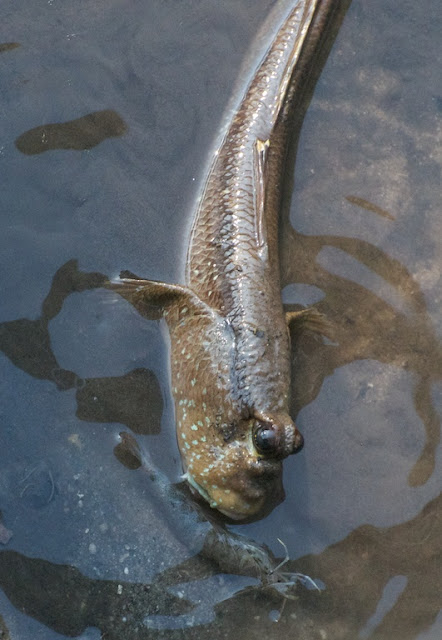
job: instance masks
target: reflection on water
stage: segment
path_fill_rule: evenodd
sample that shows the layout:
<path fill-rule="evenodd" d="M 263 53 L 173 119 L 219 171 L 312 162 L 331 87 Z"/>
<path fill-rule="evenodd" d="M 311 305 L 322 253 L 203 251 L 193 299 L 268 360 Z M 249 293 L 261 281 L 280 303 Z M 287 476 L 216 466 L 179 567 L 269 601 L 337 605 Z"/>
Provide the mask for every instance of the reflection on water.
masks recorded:
<path fill-rule="evenodd" d="M 0 348 L 16 366 L 36 378 L 48 380 L 55 383 L 60 390 L 76 389 L 77 410 L 76 415 L 82 420 L 101 423 L 116 422 L 125 424 L 135 433 L 154 434 L 159 432 L 162 409 L 162 400 L 155 374 L 146 369 L 135 369 L 123 376 L 94 379 L 82 379 L 73 372 L 62 369 L 53 355 L 48 324 L 61 310 L 68 295 L 100 287 L 107 278 L 100 273 L 82 273 L 78 270 L 76 260 L 71 260 L 60 268 L 54 276 L 50 291 L 43 303 L 41 316 L 37 320 L 21 319 L 0 324 Z"/>
<path fill-rule="evenodd" d="M 283 284 L 298 282 L 315 286 L 325 292 L 325 297 L 317 304 L 317 308 L 333 321 L 336 345 L 314 344 L 314 349 L 300 350 L 297 377 L 312 382 L 294 385 L 292 410 L 295 415 L 318 394 L 325 377 L 331 374 L 336 368 L 357 360 L 372 359 L 388 364 L 393 364 L 416 374 L 414 397 L 415 408 L 425 427 L 427 440 L 419 459 L 410 473 L 409 481 L 412 486 L 423 484 L 429 479 L 435 468 L 435 458 L 440 439 L 440 418 L 434 406 L 431 395 L 432 384 L 442 378 L 442 348 L 428 317 L 425 299 L 419 287 L 405 267 L 378 248 L 366 242 L 351 238 L 332 236 L 304 236 L 288 226 L 282 233 L 284 247 Z M 401 294 L 412 310 L 412 314 L 404 315 L 371 291 L 355 282 L 332 274 L 321 266 L 318 260 L 319 253 L 326 247 L 333 247 L 345 252 L 389 283 Z"/>
<path fill-rule="evenodd" d="M 434 623 L 442 606 L 442 580 L 439 561 L 442 550 L 442 496 L 438 496 L 412 521 L 385 529 L 365 525 L 352 532 L 348 537 L 315 556 L 308 556 L 288 564 L 289 571 L 301 571 L 320 578 L 328 587 L 320 592 L 299 588 L 296 600 L 286 600 L 279 624 L 272 622 L 269 612 L 283 607 L 281 597 L 270 590 L 248 587 L 214 605 L 214 621 L 191 628 L 174 629 L 174 617 L 192 613 L 203 596 L 199 592 L 197 603 L 172 594 L 161 583 L 140 584 L 89 580 L 73 567 L 53 564 L 9 551 L 0 554 L 0 585 L 15 606 L 60 633 L 70 636 L 79 635 L 88 625 L 100 628 L 102 636 L 111 640 L 158 637 L 165 638 L 202 638 L 225 637 L 223 629 L 235 629 L 251 638 L 258 634 L 270 639 L 279 637 L 291 627 L 302 640 L 318 640 L 322 638 L 354 640 L 365 627 L 361 637 L 414 639 Z M 160 635 L 152 635 L 151 627 L 155 619 L 164 621 Z M 385 603 L 383 617 L 376 609 L 386 590 L 390 600 Z M 395 585 L 399 576 L 403 577 L 396 593 L 388 594 L 388 589 Z"/>
<path fill-rule="evenodd" d="M 286 235 L 285 257 L 293 250 L 297 257 L 297 268 L 290 274 L 287 260 L 284 279 L 316 285 L 327 295 L 317 305 L 335 324 L 336 344 L 323 344 L 312 338 L 304 338 L 298 353 L 296 375 L 301 382 L 296 385 L 293 402 L 294 413 L 314 400 L 324 380 L 333 370 L 357 359 L 369 358 L 400 365 L 416 372 L 415 407 L 427 430 L 427 443 L 409 478 L 416 484 L 426 482 L 434 469 L 434 457 L 440 434 L 440 421 L 431 399 L 431 383 L 440 378 L 442 361 L 439 344 L 425 315 L 425 305 L 418 288 L 403 267 L 375 248 L 357 240 L 333 237 L 306 237 L 289 230 Z M 287 564 L 287 571 L 298 571 L 321 580 L 327 587 L 321 596 L 299 589 L 295 605 L 289 602 L 284 603 L 285 625 L 293 613 L 304 638 L 318 638 L 317 630 L 322 629 L 333 638 L 353 638 L 375 612 L 386 585 L 396 576 L 407 576 L 407 583 L 397 600 L 368 637 L 412 639 L 435 620 L 441 607 L 442 579 L 438 560 L 442 551 L 442 494 L 426 506 L 418 516 L 407 523 L 384 529 L 364 525 L 319 555 L 305 557 Z M 56 566 L 42 560 L 32 560 L 11 551 L 0 555 L 0 578 L 3 590 L 15 605 L 60 633 L 76 636 L 88 626 L 97 626 L 110 638 L 119 638 L 122 630 L 115 622 L 124 620 L 125 637 L 150 637 L 143 621 L 150 611 L 156 615 L 173 616 L 191 611 L 193 605 L 172 598 L 168 589 L 171 584 L 191 580 L 217 571 L 197 555 L 181 569 L 173 568 L 161 577 L 158 588 L 151 584 L 123 586 L 132 605 L 118 595 L 118 584 L 93 583 L 71 567 Z M 86 274 L 78 271 L 75 262 L 71 261 L 57 272 L 50 292 L 43 305 L 43 316 L 34 322 L 21 320 L 1 324 L 2 348 L 14 364 L 36 377 L 52 380 L 60 390 L 67 389 L 66 384 L 77 385 L 77 417 L 91 421 L 123 423 L 138 434 L 158 433 L 161 402 L 155 377 L 148 370 L 134 371 L 128 376 L 81 381 L 74 373 L 60 370 L 50 349 L 47 321 L 61 310 L 64 298 L 72 293 L 101 286 L 103 278 L 100 274 Z M 343 249 L 381 274 L 406 295 L 416 314 L 411 321 L 365 289 L 350 281 L 329 274 L 312 259 L 327 244 Z M 242 612 L 246 606 L 251 618 L 260 618 L 255 630 L 264 627 L 267 638 L 278 637 L 279 633 L 262 612 L 282 605 L 283 599 L 265 590 L 250 587 L 214 607 L 217 614 L 213 623 L 199 627 L 198 638 L 210 637 L 217 626 L 225 617 L 239 625 L 243 624 Z M 26 475 L 21 494 L 48 503 L 54 495 L 53 481 L 42 464 L 38 470 L 44 484 L 39 487 L 33 482 L 34 469 Z M 128 468 L 138 468 L 124 450 L 121 456 L 117 446 L 115 455 Z M 43 597 L 38 586 L 43 582 L 46 586 Z M 149 425 L 141 419 L 149 414 Z M 418 610 L 409 603 L 420 602 Z M 78 606 L 72 606 L 73 592 Z M 170 637 L 163 629 L 161 637 Z M 45 357 L 40 357 L 43 344 Z"/>
<path fill-rule="evenodd" d="M 358 528 L 342 541 L 330 547 L 321 555 L 302 558 L 296 566 L 328 578 L 328 587 L 320 606 L 325 615 L 328 610 L 333 611 L 337 621 L 348 627 L 347 633 L 335 637 L 354 638 L 356 630 L 361 629 L 375 612 L 384 590 L 390 580 L 397 576 L 405 576 L 407 582 L 392 608 L 379 623 L 370 638 L 397 638 L 412 639 L 433 624 L 442 606 L 441 588 L 440 559 L 442 540 L 442 494 L 420 511 L 417 517 L 403 524 L 384 529 L 368 526 Z"/>
<path fill-rule="evenodd" d="M 424 85 L 436 86 L 431 48 L 440 18 L 439 3 L 354 2 L 319 86 L 320 114 L 307 125 L 310 137 L 334 104 L 333 88 L 346 80 L 350 94 L 353 69 L 358 81 L 355 97 L 345 95 L 332 115 L 341 140 L 355 131 L 368 167 L 365 172 L 327 130 L 312 152 L 336 184 L 331 185 L 314 174 L 313 196 L 328 213 L 317 217 L 316 231 L 304 231 L 300 218 L 284 219 L 281 234 L 283 284 L 290 293 L 303 291 L 335 325 L 335 342 L 295 335 L 293 414 L 315 405 L 327 424 L 327 402 L 320 395 L 325 380 L 368 359 L 385 366 L 382 392 L 389 393 L 391 368 L 411 373 L 413 416 L 408 419 L 426 430 L 421 451 L 414 441 L 407 487 L 403 490 L 405 519 L 385 527 L 371 525 L 367 515 L 337 540 L 325 533 L 321 551 L 288 561 L 286 571 L 304 573 L 326 585 L 321 594 L 298 585 L 295 600 L 285 600 L 276 590 L 224 575 L 196 549 L 185 549 L 197 529 L 184 518 L 177 523 L 169 504 L 152 502 L 152 482 L 117 436 L 123 426 L 153 451 L 163 467 L 177 469 L 164 364 L 135 357 L 128 363 L 118 339 L 98 345 L 122 364 L 100 376 L 63 365 L 54 344 L 54 324 L 82 298 L 101 287 L 107 273 L 127 267 L 143 273 L 161 272 L 181 250 L 183 199 L 189 198 L 222 111 L 220 83 L 227 97 L 243 52 L 238 42 L 251 37 L 272 3 L 267 0 L 208 2 L 190 11 L 181 3 L 136 3 L 129 9 L 117 0 L 97 17 L 91 3 L 80 16 L 49 2 L 39 17 L 20 13 L 20 1 L 5 0 L 0 64 L 5 72 L 5 105 L 0 117 L 10 135 L 2 138 L 0 154 L 5 181 L 2 190 L 2 273 L 5 279 L 0 330 L 1 367 L 0 586 L 5 596 L 0 613 L 0 637 L 32 639 L 25 615 L 55 632 L 69 638 L 98 629 L 105 639 L 254 637 L 347 640 L 361 637 L 388 640 L 419 640 L 440 637 L 442 531 L 437 388 L 442 372 L 442 350 L 434 325 L 439 228 L 431 216 L 439 186 L 432 115 Z M 370 405 L 370 417 L 401 438 L 403 410 L 392 396 L 381 407 Z M 269 541 L 281 535 L 274 522 L 286 524 L 304 515 L 285 506 L 253 531 Z M 324 521 L 341 509 L 340 497 L 321 484 L 315 490 L 328 495 Z M 300 485 L 285 486 L 292 505 L 316 480 L 299 474 Z M 379 278 L 365 281 L 344 259 L 332 270 L 331 251 Z M 90 164 L 81 165 L 87 154 L 40 153 L 54 149 L 88 149 L 95 146 Z M 388 188 L 371 195 L 366 183 L 385 174 Z M 377 124 L 369 131 L 359 124 L 365 109 Z M 356 456 L 349 465 L 355 485 L 359 482 L 360 463 Z M 326 452 L 330 474 L 341 477 L 334 457 Z M 356 409 L 371 391 L 367 384 L 354 401 Z M 111 322 L 117 323 L 116 304 L 105 306 Z M 379 495 L 379 515 L 389 505 L 388 496 Z M 382 137 L 392 128 L 397 136 L 384 147 Z M 129 315 L 118 331 L 134 332 Z M 339 206 L 329 204 L 335 187 L 339 192 Z M 304 195 L 307 180 L 302 174 L 297 189 Z M 329 446 L 352 450 L 347 441 L 333 443 Z M 408 254 L 416 244 L 417 267 Z M 99 141 L 127 133 L 105 146 Z M 80 346 L 84 338 L 79 331 L 72 343 Z M 379 57 L 364 59 L 365 53 L 378 50 Z M 34 122 L 60 122 L 31 129 Z M 414 44 L 425 33 L 425 47 Z M 81 256 L 81 270 L 71 256 Z M 135 331 L 134 343 L 146 339 Z M 397 486 L 407 485 L 398 473 Z M 72 121 L 78 112 L 90 115 Z M 356 101 L 361 91 L 367 104 Z"/>

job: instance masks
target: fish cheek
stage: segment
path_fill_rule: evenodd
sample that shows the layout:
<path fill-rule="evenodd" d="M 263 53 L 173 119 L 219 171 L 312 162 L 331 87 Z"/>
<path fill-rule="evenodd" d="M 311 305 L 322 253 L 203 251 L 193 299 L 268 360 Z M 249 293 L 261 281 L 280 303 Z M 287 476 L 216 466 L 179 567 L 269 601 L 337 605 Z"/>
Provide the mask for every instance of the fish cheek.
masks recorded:
<path fill-rule="evenodd" d="M 265 515 L 281 502 L 284 496 L 282 485 L 282 464 L 278 461 L 264 461 L 251 454 L 247 447 L 239 445 L 240 446 L 232 446 L 230 452 L 224 455 L 223 465 L 218 464 L 215 469 L 217 476 L 211 474 L 210 481 L 210 492 L 211 498 L 217 509 L 234 520 L 241 520 Z"/>
<path fill-rule="evenodd" d="M 184 458 L 189 482 L 205 498 L 212 508 L 216 508 L 234 519 L 243 518 L 253 511 L 249 498 L 254 498 L 253 502 L 261 496 L 251 492 L 242 469 L 245 463 L 243 447 L 239 446 L 235 443 L 225 447 L 216 446 L 212 443 L 207 445 L 203 444 L 198 448 L 198 452 L 191 452 L 183 443 L 182 454 Z"/>
<path fill-rule="evenodd" d="M 282 466 L 279 460 L 262 460 L 250 447 L 250 438 L 242 438 L 240 443 L 236 438 L 228 443 L 216 429 L 211 432 L 206 431 L 204 436 L 192 441 L 189 431 L 185 438 L 180 438 L 180 449 L 189 482 L 204 498 L 211 507 L 218 510 L 233 520 L 242 520 L 270 512 L 281 501 L 282 487 Z"/>

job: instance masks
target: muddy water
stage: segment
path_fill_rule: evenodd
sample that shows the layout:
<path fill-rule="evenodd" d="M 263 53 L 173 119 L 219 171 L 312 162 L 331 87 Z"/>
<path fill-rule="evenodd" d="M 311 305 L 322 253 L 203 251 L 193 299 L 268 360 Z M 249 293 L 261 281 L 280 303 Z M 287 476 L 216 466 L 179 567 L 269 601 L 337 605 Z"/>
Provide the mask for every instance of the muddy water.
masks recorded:
<path fill-rule="evenodd" d="M 440 217 L 441 11 L 439 1 L 353 0 L 309 106 L 299 142 L 292 202 L 282 221 L 281 242 L 285 302 L 316 305 L 335 323 L 336 341 L 330 344 L 305 336 L 297 340 L 293 363 L 293 411 L 307 442 L 303 452 L 285 464 L 286 500 L 263 521 L 235 528 L 283 555 L 277 537 L 286 543 L 291 559 L 287 568 L 314 576 L 326 588 L 320 593 L 299 588 L 296 601 L 260 589 L 254 581 L 202 572 L 198 556 L 188 559 L 189 579 L 158 581 L 160 571 L 173 568 L 191 555 L 182 543 L 191 521 L 174 528 L 167 518 L 167 505 L 153 501 L 151 480 L 118 450 L 118 433 L 129 430 L 174 482 L 180 474 L 168 380 L 167 341 L 158 323 L 141 318 L 128 304 L 99 288 L 104 275 L 115 275 L 121 269 L 172 282 L 181 280 L 186 233 L 207 155 L 249 43 L 273 3 L 268 0 L 161 2 L 44 1 L 2 0 L 0 34 L 0 64 L 2 83 L 0 161 L 1 169 L 0 444 L 0 632 L 13 640 L 80 638 L 263 638 L 336 639 L 435 640 L 442 636 L 440 423 L 442 358 L 440 309 L 442 238 Z"/>

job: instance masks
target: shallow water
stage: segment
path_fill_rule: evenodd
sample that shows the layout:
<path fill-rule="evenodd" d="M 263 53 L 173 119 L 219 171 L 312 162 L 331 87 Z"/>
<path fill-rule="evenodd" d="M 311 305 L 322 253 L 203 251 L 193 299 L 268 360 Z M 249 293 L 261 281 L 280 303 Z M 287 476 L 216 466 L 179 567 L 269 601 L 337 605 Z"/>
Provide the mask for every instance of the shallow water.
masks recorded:
<path fill-rule="evenodd" d="M 190 556 L 167 519 L 167 507 L 152 500 L 150 479 L 118 454 L 118 433 L 129 429 L 174 481 L 180 473 L 168 379 L 167 340 L 157 322 L 143 319 L 126 302 L 99 288 L 102 277 L 127 269 L 146 277 L 175 282 L 181 279 L 186 234 L 207 156 L 249 43 L 273 3 L 267 0 L 94 2 L 2 0 L 0 32 L 0 66 L 2 80 L 0 162 L 1 267 L 0 348 L 0 466 L 0 632 L 14 640 L 78 637 L 85 639 L 275 637 L 334 639 L 436 640 L 442 636 L 442 531 L 440 427 L 442 358 L 440 313 L 442 230 L 440 214 L 441 10 L 439 1 L 353 0 L 308 108 L 299 143 L 292 205 L 282 225 L 281 242 L 285 301 L 317 305 L 337 325 L 335 345 L 305 336 L 298 342 L 294 355 L 293 412 L 307 442 L 303 452 L 285 463 L 286 500 L 263 521 L 235 528 L 283 555 L 278 537 L 288 546 L 291 570 L 304 572 L 326 585 L 321 593 L 300 589 L 293 601 L 261 589 L 251 580 L 218 575 L 170 587 L 155 580 L 158 573 Z"/>

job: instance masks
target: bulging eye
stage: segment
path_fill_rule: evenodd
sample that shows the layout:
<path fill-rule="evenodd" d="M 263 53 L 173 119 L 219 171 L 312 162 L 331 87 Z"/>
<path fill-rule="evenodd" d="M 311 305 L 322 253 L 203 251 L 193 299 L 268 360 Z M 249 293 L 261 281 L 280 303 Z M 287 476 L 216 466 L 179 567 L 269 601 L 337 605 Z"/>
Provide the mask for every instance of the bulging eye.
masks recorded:
<path fill-rule="evenodd" d="M 269 423 L 257 422 L 253 432 L 253 439 L 254 445 L 258 452 L 263 455 L 273 455 L 277 453 L 280 443 L 280 439 L 277 427 Z"/>

